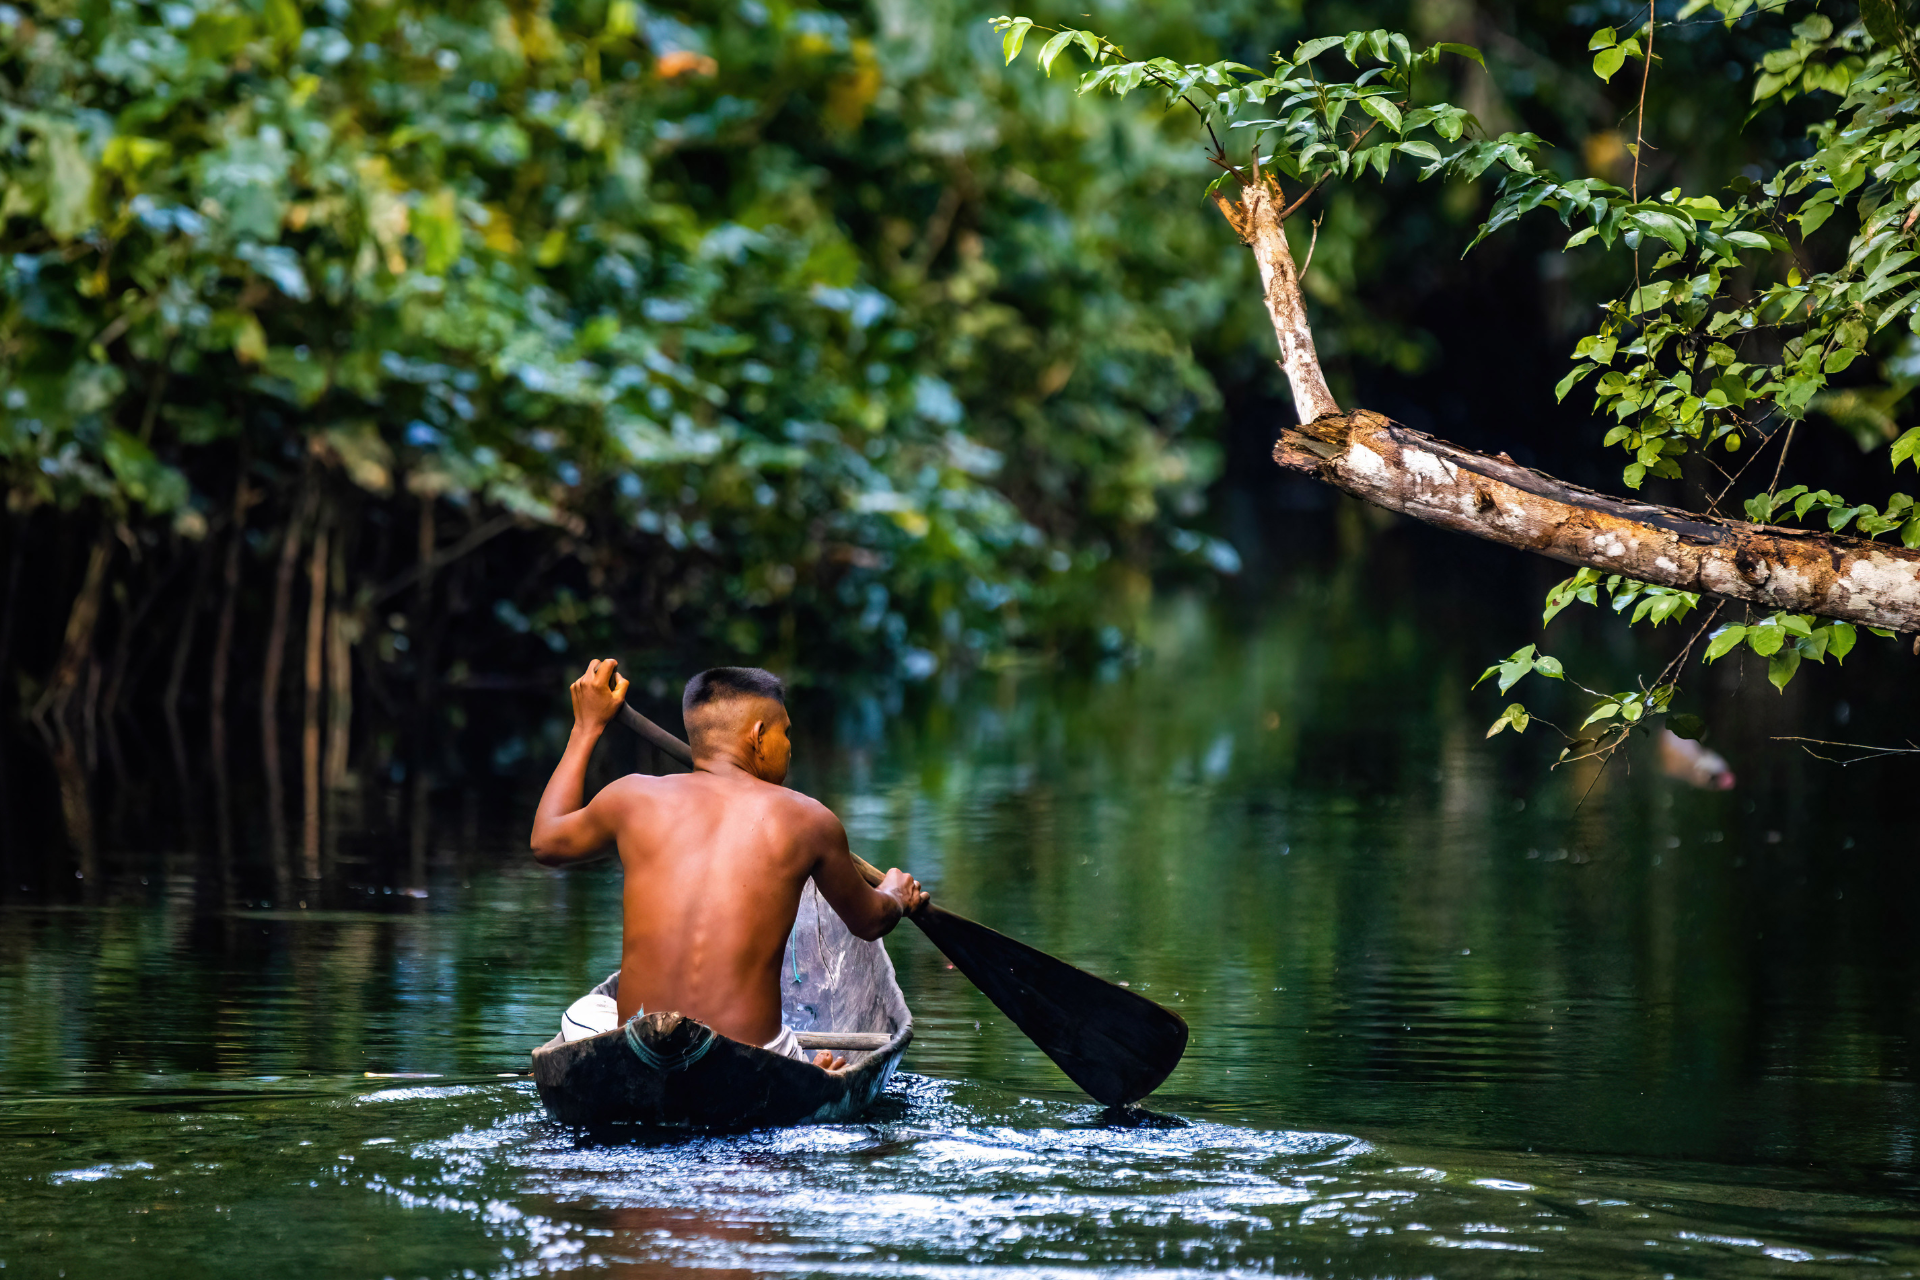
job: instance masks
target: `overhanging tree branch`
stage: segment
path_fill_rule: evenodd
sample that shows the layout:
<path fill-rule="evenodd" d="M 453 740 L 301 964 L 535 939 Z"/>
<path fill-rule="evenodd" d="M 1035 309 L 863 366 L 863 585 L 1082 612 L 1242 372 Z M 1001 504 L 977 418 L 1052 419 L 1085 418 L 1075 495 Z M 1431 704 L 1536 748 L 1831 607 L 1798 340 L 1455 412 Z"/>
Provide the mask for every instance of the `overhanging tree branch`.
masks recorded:
<path fill-rule="evenodd" d="M 1905 632 L 1920 632 L 1920 551 L 1859 538 L 1729 520 L 1610 497 L 1495 457 L 1460 448 L 1365 411 L 1343 412 L 1329 391 L 1318 361 L 1297 276 L 1272 183 L 1243 185 L 1238 202 L 1216 194 L 1216 204 L 1257 257 L 1270 318 L 1302 425 L 1283 430 L 1273 452 L 1278 465 L 1314 476 L 1363 501 L 1442 527 L 1574 564 L 1704 595 Z"/>
<path fill-rule="evenodd" d="M 1780 610 L 1900 631 L 1920 632 L 1920 551 L 1864 539 L 1715 518 L 1601 495 L 1502 459 L 1479 454 L 1394 424 L 1376 413 L 1332 414 L 1282 433 L 1273 453 L 1279 465 L 1315 476 L 1364 501 L 1434 524 L 1569 563 L 1664 586 Z"/>

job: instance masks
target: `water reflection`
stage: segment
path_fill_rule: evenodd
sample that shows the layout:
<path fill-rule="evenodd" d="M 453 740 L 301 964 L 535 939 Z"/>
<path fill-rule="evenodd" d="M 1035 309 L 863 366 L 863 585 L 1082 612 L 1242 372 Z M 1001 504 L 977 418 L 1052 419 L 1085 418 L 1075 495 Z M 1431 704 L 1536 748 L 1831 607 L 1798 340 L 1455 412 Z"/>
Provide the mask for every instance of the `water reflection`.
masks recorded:
<path fill-rule="evenodd" d="M 323 1255 L 340 1275 L 489 1275 L 596 1270 L 941 1274 L 958 1270 L 1257 1270 L 1332 1275 L 1735 1274 L 1918 1270 L 1914 1058 L 1920 967 L 1905 916 L 1916 889 L 1908 806 L 1882 780 L 1758 753 L 1766 722 L 1721 716 L 1740 788 L 1706 792 L 1664 777 L 1651 751 L 1605 774 L 1543 772 L 1536 743 L 1485 739 L 1445 631 L 1415 609 L 1345 624 L 1336 599 L 1237 630 L 1196 604 L 1159 616 L 1150 664 L 1081 680 L 1011 672 L 936 691 L 906 710 L 848 688 L 804 703 L 797 784 L 832 803 L 869 859 L 912 867 L 947 904 L 1176 1006 L 1196 1029 L 1187 1060 L 1151 1102 L 1186 1128 L 1114 1129 L 922 940 L 903 932 L 891 947 L 918 1024 L 907 1076 L 868 1124 L 736 1137 L 590 1142 L 545 1122 L 521 1073 L 565 1005 L 618 955 L 617 872 L 545 873 L 521 850 L 538 772 L 335 792 L 315 878 L 300 875 L 236 776 L 230 844 L 197 818 L 199 799 L 138 773 L 75 804 L 60 781 L 85 758 L 14 760 L 0 874 L 0 1187 L 8 1268 L 252 1272 Z M 508 722 L 468 758 L 544 762 L 547 732 Z M 602 771 L 632 767 L 638 748 L 610 740 Z"/>

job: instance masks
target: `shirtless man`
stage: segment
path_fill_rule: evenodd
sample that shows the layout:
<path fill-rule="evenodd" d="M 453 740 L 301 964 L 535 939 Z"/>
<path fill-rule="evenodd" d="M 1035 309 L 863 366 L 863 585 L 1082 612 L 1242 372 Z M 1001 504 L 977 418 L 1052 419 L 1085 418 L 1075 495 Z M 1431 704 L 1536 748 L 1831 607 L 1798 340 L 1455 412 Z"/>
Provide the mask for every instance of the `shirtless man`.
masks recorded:
<path fill-rule="evenodd" d="M 623 703 L 629 684 L 611 659 L 593 661 L 571 688 L 575 721 L 568 745 L 540 801 L 529 843 L 542 865 L 565 866 L 593 859 L 615 845 L 625 873 L 622 958 L 616 1002 L 600 995 L 601 1008 L 578 1013 L 597 997 L 587 996 L 569 1011 L 567 1034 L 611 1030 L 641 1011 L 677 1011 L 730 1038 L 807 1060 L 781 1016 L 778 968 L 808 878 L 856 937 L 878 940 L 929 900 L 916 879 L 894 868 L 875 890 L 854 867 L 843 826 L 825 806 L 783 786 L 790 758 L 789 721 L 780 678 L 757 668 L 714 668 L 691 679 L 684 690 L 683 711 L 695 767 L 691 774 L 623 776 L 582 806 L 585 771 L 594 745 Z M 838 1070 L 845 1062 L 823 1051 L 811 1060 L 823 1069 Z"/>

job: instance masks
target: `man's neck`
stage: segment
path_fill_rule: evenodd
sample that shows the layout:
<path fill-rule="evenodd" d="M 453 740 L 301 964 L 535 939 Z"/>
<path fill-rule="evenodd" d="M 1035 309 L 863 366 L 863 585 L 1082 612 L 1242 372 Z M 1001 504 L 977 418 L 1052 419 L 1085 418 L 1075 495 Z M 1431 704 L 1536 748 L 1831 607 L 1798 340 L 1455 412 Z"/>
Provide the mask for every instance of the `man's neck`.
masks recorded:
<path fill-rule="evenodd" d="M 692 764 L 693 771 L 706 773 L 728 780 L 763 782 L 767 781 L 751 768 L 743 752 L 725 748 L 696 752 Z"/>

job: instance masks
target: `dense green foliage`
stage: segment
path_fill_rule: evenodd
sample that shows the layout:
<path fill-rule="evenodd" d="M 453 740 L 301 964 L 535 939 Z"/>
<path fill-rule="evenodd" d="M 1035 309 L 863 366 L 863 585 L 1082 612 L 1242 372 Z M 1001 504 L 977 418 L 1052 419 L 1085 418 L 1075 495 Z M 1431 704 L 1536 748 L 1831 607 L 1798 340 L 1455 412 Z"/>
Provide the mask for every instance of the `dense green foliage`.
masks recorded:
<path fill-rule="evenodd" d="M 984 23 L 972 17 L 744 2 L 670 13 L 624 0 L 557 5 L 76 0 L 0 11 L 0 397 L 0 460 L 14 514 L 52 506 L 86 524 L 127 530 L 111 574 L 137 588 L 251 504 L 241 624 L 264 613 L 272 560 L 310 476 L 344 539 L 334 597 L 390 661 L 388 588 L 415 563 L 415 507 L 436 515 L 439 548 L 516 520 L 457 606 L 559 648 L 683 639 L 780 662 L 866 652 L 916 668 L 1103 623 L 1159 547 L 1204 568 L 1234 568 L 1232 550 L 1188 526 L 1218 463 L 1201 424 L 1219 397 L 1189 347 L 1223 296 L 1186 283 L 1205 245 L 1148 230 L 1186 159 L 1164 151 L 1153 114 L 1102 120 L 1056 88 L 1001 83 Z"/>
<path fill-rule="evenodd" d="M 1608 424 L 1602 443 L 1629 451 L 1623 482 L 1636 490 L 1651 476 L 1681 479 L 1683 458 L 1703 458 L 1726 482 L 1709 511 L 1741 484 L 1747 468 L 1735 457 L 1747 442 L 1779 443 L 1771 482 L 1744 502 L 1747 518 L 1762 522 L 1820 514 L 1828 527 L 1920 545 L 1920 514 L 1911 495 L 1896 492 L 1881 506 L 1803 485 L 1780 487 L 1781 464 L 1797 423 L 1817 410 L 1886 440 L 1893 469 L 1920 453 L 1920 427 L 1896 435 L 1890 411 L 1913 383 L 1834 389 L 1850 366 L 1871 350 L 1904 367 L 1918 350 L 1892 324 L 1920 336 L 1920 255 L 1912 236 L 1920 194 L 1920 47 L 1899 0 L 1866 0 L 1854 21 L 1838 24 L 1825 12 L 1784 16 L 1746 0 L 1688 0 L 1664 25 L 1652 4 L 1637 35 L 1602 27 L 1589 40 L 1593 72 L 1607 82 L 1634 58 L 1652 75 L 1657 32 L 1712 7 L 1728 28 L 1762 12 L 1784 27 L 1754 68 L 1753 111 L 1816 93 L 1830 113 L 1807 124 L 1808 154 L 1758 178 L 1737 175 L 1719 195 L 1640 191 L 1638 143 L 1630 185 L 1573 173 L 1532 131 L 1490 133 L 1469 110 L 1422 93 L 1419 72 L 1453 53 L 1484 63 L 1477 49 L 1443 41 L 1419 50 L 1405 34 L 1379 29 L 1303 40 L 1265 74 L 1234 60 L 1203 63 L 1130 59 L 1121 46 L 1091 30 L 1046 27 L 1022 16 L 995 19 L 1010 64 L 1035 29 L 1051 33 L 1037 53 L 1043 71 L 1076 49 L 1095 66 L 1080 79 L 1081 93 L 1151 91 L 1199 118 L 1220 185 L 1258 182 L 1265 173 L 1297 185 L 1289 213 L 1335 180 L 1355 181 L 1416 159 L 1419 179 L 1499 177 L 1493 207 L 1467 248 L 1536 210 L 1553 211 L 1572 232 L 1565 250 L 1594 245 L 1631 263 L 1627 285 L 1605 305 L 1599 330 L 1578 341 L 1575 367 L 1557 387 L 1561 399 L 1597 371 L 1595 410 Z M 1702 651 L 1709 662 L 1744 644 L 1768 660 L 1771 681 L 1783 689 L 1803 660 L 1842 659 L 1856 641 L 1853 625 L 1788 613 L 1722 625 Z M 1698 607 L 1699 596 L 1584 569 L 1551 590 L 1544 621 L 1577 599 L 1593 605 L 1604 588 L 1615 610 L 1655 625 Z M 1611 750 L 1628 726 L 1668 709 L 1686 651 L 1648 686 L 1615 694 L 1586 689 L 1597 701 L 1579 730 L 1602 723 L 1598 738 L 1571 736 L 1567 754 Z M 1565 679 L 1561 664 L 1528 645 L 1490 669 L 1503 693 L 1530 672 Z M 1525 730 L 1531 718 L 1523 704 L 1510 705 L 1488 731 Z M 1843 246 L 1815 236 L 1837 213 L 1850 236 Z M 1344 81 L 1326 64 L 1337 50 L 1357 74 Z M 1224 142 L 1236 128 L 1252 131 L 1251 143 Z"/>

